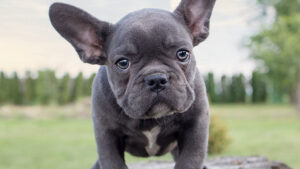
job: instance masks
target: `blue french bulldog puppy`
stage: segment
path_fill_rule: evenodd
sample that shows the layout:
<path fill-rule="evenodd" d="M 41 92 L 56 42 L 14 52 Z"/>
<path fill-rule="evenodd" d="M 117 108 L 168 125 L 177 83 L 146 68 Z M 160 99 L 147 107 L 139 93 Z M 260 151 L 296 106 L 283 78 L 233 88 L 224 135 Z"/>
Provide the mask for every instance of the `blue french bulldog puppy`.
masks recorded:
<path fill-rule="evenodd" d="M 49 14 L 52 25 L 75 49 L 83 62 L 101 65 L 93 83 L 92 94 L 92 115 L 99 158 L 92 169 L 127 169 L 124 158 L 124 152 L 126 151 L 133 155 L 142 157 L 159 156 L 171 151 L 176 163 L 174 169 L 202 169 L 207 151 L 209 120 L 209 107 L 207 99 L 205 84 L 197 68 L 193 48 L 208 37 L 210 18 L 216 0 L 183 0 L 174 12 L 155 9 L 143 9 L 129 14 L 115 24 L 110 23 L 99 20 L 80 9 L 63 3 L 54 3 L 50 8 Z"/>

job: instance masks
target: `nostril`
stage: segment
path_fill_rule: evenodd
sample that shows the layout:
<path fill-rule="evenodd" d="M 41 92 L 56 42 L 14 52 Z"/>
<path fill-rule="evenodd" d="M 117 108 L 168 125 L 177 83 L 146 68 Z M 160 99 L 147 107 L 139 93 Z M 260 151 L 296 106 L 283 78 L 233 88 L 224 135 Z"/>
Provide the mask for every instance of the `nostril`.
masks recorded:
<path fill-rule="evenodd" d="M 155 85 L 155 81 L 153 80 L 149 80 L 148 83 L 149 86 L 154 86 Z"/>
<path fill-rule="evenodd" d="M 165 85 L 167 82 L 167 80 L 163 78 L 163 79 L 160 80 L 160 84 L 163 85 Z"/>

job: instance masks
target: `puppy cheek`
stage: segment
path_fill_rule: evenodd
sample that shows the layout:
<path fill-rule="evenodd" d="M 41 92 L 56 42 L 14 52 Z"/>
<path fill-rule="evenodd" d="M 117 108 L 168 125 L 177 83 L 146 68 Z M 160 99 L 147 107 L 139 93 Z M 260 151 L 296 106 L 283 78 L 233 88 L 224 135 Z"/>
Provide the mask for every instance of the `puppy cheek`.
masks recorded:
<path fill-rule="evenodd" d="M 195 93 L 194 88 L 193 84 L 194 86 L 195 72 L 197 71 L 192 70 L 193 68 L 192 66 L 190 70 L 189 68 L 189 71 L 185 72 L 186 73 L 184 77 L 184 79 L 182 79 L 182 80 L 185 85 L 185 90 L 184 88 L 186 99 L 182 107 L 182 110 L 186 111 L 190 108 L 192 104 L 195 100 Z"/>
<path fill-rule="evenodd" d="M 194 101 L 195 99 L 195 95 L 193 91 L 190 87 L 186 87 L 183 89 L 181 89 L 185 92 L 176 93 L 176 97 L 175 95 L 174 98 L 179 98 L 175 100 L 173 100 L 173 105 L 176 106 L 176 111 L 177 109 L 178 113 L 182 113 L 188 110 Z"/>
<path fill-rule="evenodd" d="M 171 98 L 176 98 L 178 99 L 173 99 L 173 105 L 177 107 L 175 108 L 181 113 L 188 110 L 192 104 L 195 100 L 195 94 L 193 89 L 184 76 L 180 76 L 182 77 L 177 81 L 177 85 L 174 85 L 172 90 L 174 97 Z"/>
<path fill-rule="evenodd" d="M 194 81 L 196 73 L 196 61 L 194 55 L 193 57 L 192 55 L 191 60 L 185 70 L 184 68 L 182 71 L 183 76 L 184 75 L 183 77 L 186 79 L 184 80 L 190 84 L 192 84 Z"/>
<path fill-rule="evenodd" d="M 186 88 L 186 94 L 187 98 L 186 96 L 186 101 L 182 108 L 183 110 L 183 112 L 188 110 L 191 106 L 195 100 L 195 93 L 193 89 L 189 86 Z"/>
<path fill-rule="evenodd" d="M 138 117 L 143 115 L 149 106 L 150 102 L 152 96 L 148 95 L 150 94 L 146 92 L 138 85 L 134 85 L 134 86 L 129 87 L 125 95 L 124 94 L 124 99 L 123 106 L 122 106 L 124 110 L 127 115 L 132 116 Z"/>
<path fill-rule="evenodd" d="M 117 100 L 121 98 L 122 98 L 122 97 L 125 93 L 129 79 L 125 77 L 124 78 L 120 78 L 116 73 L 117 72 L 113 72 L 115 71 L 111 69 L 108 69 L 107 75 L 110 88 L 111 88 Z"/>
<path fill-rule="evenodd" d="M 118 74 L 112 70 L 110 71 L 112 71 L 108 76 L 109 83 L 113 91 L 113 92 L 118 104 L 122 107 L 126 104 L 123 104 L 126 102 L 128 90 L 130 87 L 130 81 L 131 81 L 129 76 L 127 75 L 122 76 Z"/>

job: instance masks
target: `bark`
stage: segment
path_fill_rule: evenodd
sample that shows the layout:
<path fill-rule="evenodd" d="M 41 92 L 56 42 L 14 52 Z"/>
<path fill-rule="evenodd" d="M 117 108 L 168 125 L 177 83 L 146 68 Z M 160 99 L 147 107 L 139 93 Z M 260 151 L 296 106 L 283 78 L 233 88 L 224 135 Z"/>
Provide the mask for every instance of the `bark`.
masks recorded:
<path fill-rule="evenodd" d="M 291 168 L 284 164 L 280 162 L 273 162 L 268 160 L 267 158 L 254 156 L 256 157 L 232 157 L 216 158 L 211 160 L 207 160 L 206 165 L 207 169 L 291 169 Z M 148 162 L 143 162 L 130 165 L 129 164 L 129 169 L 173 169 L 174 167 L 174 163 L 172 162 L 152 161 Z"/>

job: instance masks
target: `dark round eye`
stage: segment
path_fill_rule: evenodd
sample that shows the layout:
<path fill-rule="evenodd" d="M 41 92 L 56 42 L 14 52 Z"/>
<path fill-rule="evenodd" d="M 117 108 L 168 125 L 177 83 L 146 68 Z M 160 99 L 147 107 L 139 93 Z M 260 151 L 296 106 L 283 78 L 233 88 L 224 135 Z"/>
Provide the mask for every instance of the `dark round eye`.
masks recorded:
<path fill-rule="evenodd" d="M 130 63 L 128 59 L 119 59 L 116 63 L 116 64 L 119 68 L 124 70 L 128 68 Z"/>
<path fill-rule="evenodd" d="M 185 50 L 179 50 L 177 53 L 177 58 L 182 62 L 184 62 L 188 60 L 190 55 L 189 51 Z"/>

